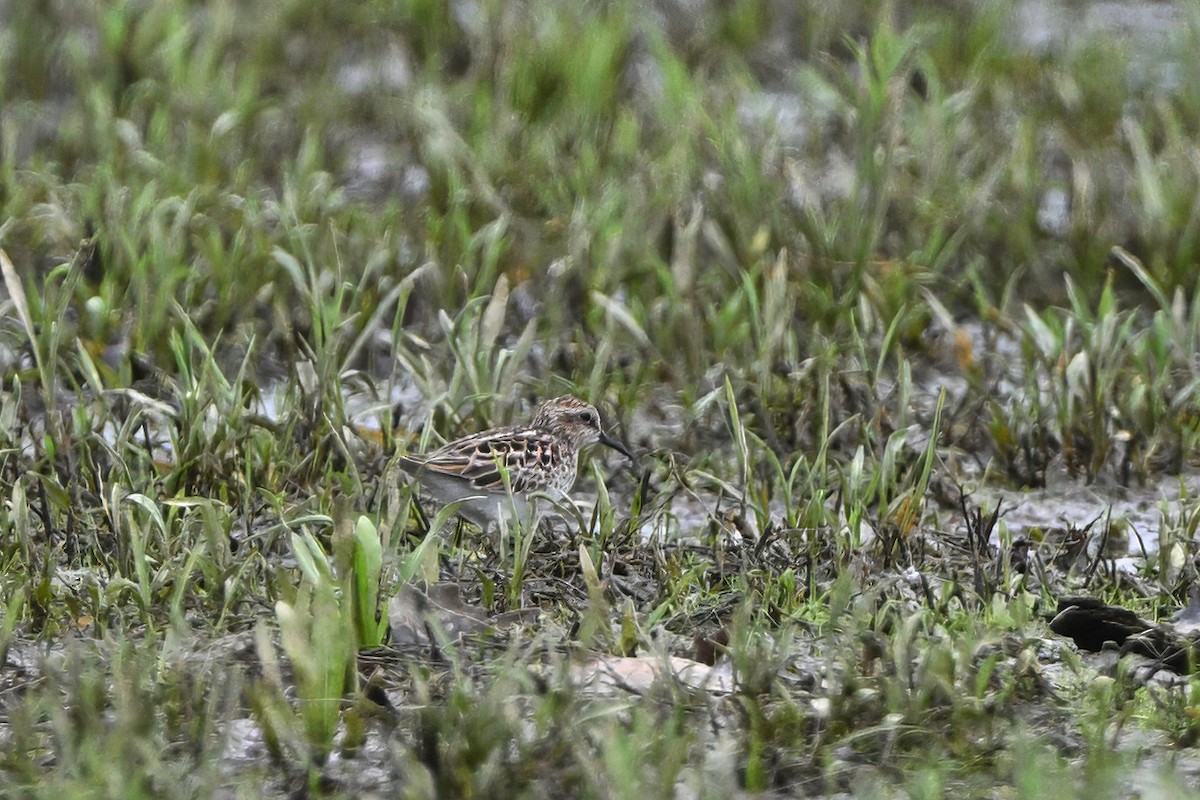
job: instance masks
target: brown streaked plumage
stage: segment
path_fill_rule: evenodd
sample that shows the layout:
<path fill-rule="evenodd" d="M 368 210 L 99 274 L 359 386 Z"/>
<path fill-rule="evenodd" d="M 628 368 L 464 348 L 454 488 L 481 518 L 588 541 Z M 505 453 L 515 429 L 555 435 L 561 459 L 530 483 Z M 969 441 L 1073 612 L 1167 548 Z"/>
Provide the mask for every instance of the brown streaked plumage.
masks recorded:
<path fill-rule="evenodd" d="M 598 443 L 611 447 L 632 460 L 630 453 L 618 442 L 603 433 L 598 412 L 591 404 L 571 396 L 562 396 L 548 401 L 542 405 L 528 425 L 497 428 L 464 437 L 420 457 L 400 457 L 399 464 L 441 503 L 467 499 L 458 513 L 485 528 L 496 521 L 501 513 L 513 508 L 521 516 L 525 516 L 528 495 L 537 492 L 564 496 L 574 484 L 577 474 L 579 453 L 582 448 Z"/>

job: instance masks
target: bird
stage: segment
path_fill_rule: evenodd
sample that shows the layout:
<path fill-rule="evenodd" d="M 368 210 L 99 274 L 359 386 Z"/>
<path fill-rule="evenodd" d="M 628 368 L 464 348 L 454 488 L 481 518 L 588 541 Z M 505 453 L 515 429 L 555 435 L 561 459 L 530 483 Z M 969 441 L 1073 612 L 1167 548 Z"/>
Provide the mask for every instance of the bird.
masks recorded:
<path fill-rule="evenodd" d="M 592 404 L 568 394 L 549 400 L 542 404 L 528 424 L 493 428 L 452 441 L 434 451 L 418 456 L 405 455 L 398 459 L 399 467 L 414 479 L 437 501 L 445 504 L 462 501 L 456 513 L 487 531 L 514 512 L 520 520 L 528 520 L 531 496 L 539 492 L 558 499 L 566 496 L 576 481 L 580 449 L 599 443 L 613 449 L 632 461 L 633 457 L 621 443 L 604 433 L 598 411 Z"/>

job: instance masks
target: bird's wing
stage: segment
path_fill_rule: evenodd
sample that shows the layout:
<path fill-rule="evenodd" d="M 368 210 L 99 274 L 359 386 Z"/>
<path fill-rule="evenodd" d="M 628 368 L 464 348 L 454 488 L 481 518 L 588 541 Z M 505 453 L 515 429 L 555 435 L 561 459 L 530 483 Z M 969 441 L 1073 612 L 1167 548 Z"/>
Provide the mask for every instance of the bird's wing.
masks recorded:
<path fill-rule="evenodd" d="M 403 457 L 400 465 L 415 471 L 432 471 L 445 475 L 460 477 L 474 488 L 482 490 L 503 491 L 505 487 L 502 471 L 507 473 L 510 487 L 514 492 L 537 491 L 545 488 L 549 483 L 555 457 L 554 450 L 560 446 L 547 432 L 529 428 L 513 428 L 498 430 L 466 437 L 452 442 L 422 457 Z"/>

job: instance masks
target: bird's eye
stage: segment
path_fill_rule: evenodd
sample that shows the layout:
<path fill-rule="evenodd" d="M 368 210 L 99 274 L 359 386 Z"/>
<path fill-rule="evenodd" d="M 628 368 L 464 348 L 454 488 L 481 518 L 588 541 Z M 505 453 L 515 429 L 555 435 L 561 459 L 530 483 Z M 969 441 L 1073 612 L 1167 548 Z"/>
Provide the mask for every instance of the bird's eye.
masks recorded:
<path fill-rule="evenodd" d="M 578 419 L 586 424 L 595 424 L 596 421 L 592 413 L 588 411 L 582 411 L 577 413 Z"/>

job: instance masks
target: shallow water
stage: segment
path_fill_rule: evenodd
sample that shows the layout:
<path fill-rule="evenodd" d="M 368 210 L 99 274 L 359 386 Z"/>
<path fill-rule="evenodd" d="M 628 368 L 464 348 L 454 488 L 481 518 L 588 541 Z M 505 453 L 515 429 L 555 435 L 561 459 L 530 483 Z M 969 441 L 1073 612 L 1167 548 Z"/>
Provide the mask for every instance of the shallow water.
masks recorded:
<path fill-rule="evenodd" d="M 1040 534 L 1082 530 L 1092 524 L 1094 534 L 1099 536 L 1111 521 L 1119 532 L 1124 527 L 1128 535 L 1126 550 L 1131 554 L 1151 553 L 1159 549 L 1160 533 L 1169 521 L 1194 514 L 1200 501 L 1200 472 L 1193 469 L 1179 476 L 1163 476 L 1142 486 L 1125 487 L 1105 482 L 1088 484 L 1063 476 L 1048 480 L 1046 487 L 1019 491 L 987 486 L 980 487 L 970 498 L 989 513 L 999 503 L 1002 508 L 1001 521 L 1011 536 L 1038 539 Z"/>

